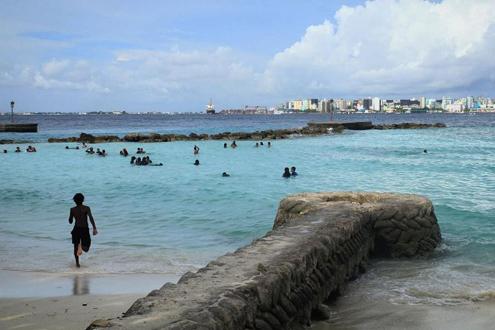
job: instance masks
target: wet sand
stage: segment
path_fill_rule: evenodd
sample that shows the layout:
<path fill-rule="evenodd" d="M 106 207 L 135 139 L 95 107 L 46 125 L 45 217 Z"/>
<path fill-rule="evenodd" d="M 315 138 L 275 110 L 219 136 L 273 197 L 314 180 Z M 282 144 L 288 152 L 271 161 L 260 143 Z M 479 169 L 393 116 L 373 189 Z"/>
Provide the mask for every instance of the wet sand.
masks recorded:
<path fill-rule="evenodd" d="M 160 274 L 90 274 L 82 272 L 66 273 L 62 274 L 50 273 L 7 271 L 0 271 L 0 329 L 85 329 L 93 320 L 110 318 L 119 316 L 128 309 L 135 300 L 148 294 L 151 290 L 159 288 L 167 282 L 176 282 L 179 277 Z"/>
<path fill-rule="evenodd" d="M 105 319 L 119 316 L 128 309 L 135 300 L 143 295 L 137 294 L 115 295 L 94 295 L 90 294 L 88 295 L 42 298 L 4 298 L 0 299 L 0 329 L 84 329 L 93 321 L 97 319 Z"/>
<path fill-rule="evenodd" d="M 326 321 L 313 323 L 311 330 L 340 330 L 401 329 L 408 330 L 417 329 L 474 330 L 495 329 L 495 301 L 478 302 L 470 304 L 455 305 L 449 306 L 392 304 L 386 301 L 370 301 L 356 297 L 351 298 L 343 297 L 331 306 L 332 312 L 331 318 Z"/>

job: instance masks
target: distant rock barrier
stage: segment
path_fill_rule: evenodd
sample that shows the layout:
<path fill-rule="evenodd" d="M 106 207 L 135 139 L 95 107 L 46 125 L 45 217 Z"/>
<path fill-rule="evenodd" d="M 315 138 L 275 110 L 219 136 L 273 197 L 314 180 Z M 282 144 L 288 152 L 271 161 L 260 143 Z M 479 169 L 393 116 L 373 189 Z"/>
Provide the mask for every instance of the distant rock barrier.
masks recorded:
<path fill-rule="evenodd" d="M 151 142 L 197 141 L 206 140 L 270 140 L 285 139 L 297 136 L 318 136 L 333 133 L 340 133 L 346 129 L 355 130 L 378 129 L 397 129 L 436 128 L 447 127 L 443 123 L 430 124 L 407 123 L 384 125 L 372 125 L 371 122 L 348 122 L 340 123 L 331 122 L 327 123 L 308 123 L 308 125 L 302 128 L 267 130 L 251 132 L 226 132 L 214 134 L 202 134 L 190 133 L 189 135 L 181 134 L 161 134 L 155 133 L 143 134 L 137 133 L 125 135 L 123 138 L 113 135 L 102 135 L 96 136 L 89 134 L 83 133 L 78 137 L 56 138 L 49 138 L 47 142 L 54 143 L 97 143 L 120 142 L 140 142 L 144 143 Z"/>
<path fill-rule="evenodd" d="M 422 123 L 400 123 L 396 124 L 390 124 L 374 125 L 373 128 L 376 129 L 380 130 L 389 129 L 415 129 L 436 128 L 444 128 L 447 126 L 443 123 L 426 124 Z"/>
<path fill-rule="evenodd" d="M 323 303 L 339 295 L 346 283 L 365 271 L 369 256 L 411 257 L 429 255 L 442 239 L 432 204 L 427 198 L 415 195 L 380 193 L 343 193 L 306 193 L 290 196 L 281 201 L 273 228 L 270 232 L 246 246 L 218 258 L 194 273 L 188 272 L 175 284 L 169 283 L 139 299 L 119 318 L 95 321 L 87 329 L 139 329 L 301 329 L 309 325 L 312 320 L 325 317 L 329 309 Z"/>

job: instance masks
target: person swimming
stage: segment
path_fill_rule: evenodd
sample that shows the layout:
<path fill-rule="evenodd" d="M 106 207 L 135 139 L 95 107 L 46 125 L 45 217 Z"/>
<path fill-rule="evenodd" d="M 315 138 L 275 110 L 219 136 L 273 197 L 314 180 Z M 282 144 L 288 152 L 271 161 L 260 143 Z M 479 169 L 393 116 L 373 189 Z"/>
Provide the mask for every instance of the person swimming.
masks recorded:
<path fill-rule="evenodd" d="M 231 144 L 231 146 L 232 148 L 236 148 L 237 146 L 235 139 Z"/>
<path fill-rule="evenodd" d="M 7 153 L 8 151 L 5 149 L 4 148 L 3 153 Z"/>
<path fill-rule="evenodd" d="M 291 169 L 291 176 L 297 176 L 298 174 L 296 171 L 296 167 L 292 166 Z"/>
<path fill-rule="evenodd" d="M 264 144 L 262 140 L 260 143 L 260 146 L 263 146 Z"/>
<path fill-rule="evenodd" d="M 427 149 L 425 149 L 424 148 L 423 153 L 428 153 Z"/>
<path fill-rule="evenodd" d="M 199 160 L 196 159 L 194 163 L 195 166 L 199 166 L 200 164 Z"/>
<path fill-rule="evenodd" d="M 136 160 L 136 157 L 134 156 L 132 156 L 130 162 L 131 165 L 134 165 Z"/>
<path fill-rule="evenodd" d="M 16 147 L 15 152 L 18 153 L 22 152 L 20 148 L 21 147 Z"/>
<path fill-rule="evenodd" d="M 29 145 L 26 150 L 26 152 L 36 152 L 36 148 L 30 145 Z"/>
<path fill-rule="evenodd" d="M 269 149 L 271 147 L 271 143 L 272 142 L 268 141 L 267 146 Z"/>
<path fill-rule="evenodd" d="M 227 148 L 227 143 L 224 143 L 223 147 L 226 148 Z"/>
<path fill-rule="evenodd" d="M 282 176 L 282 177 L 286 178 L 290 178 L 291 176 L 291 175 L 290 171 L 288 167 L 286 167 L 284 168 L 284 172 Z"/>
<path fill-rule="evenodd" d="M 197 148 L 197 145 L 194 145 L 193 152 L 194 155 L 198 155 L 200 150 L 198 146 Z"/>
<path fill-rule="evenodd" d="M 255 147 L 258 148 L 259 147 L 259 143 L 257 142 L 256 141 Z"/>
<path fill-rule="evenodd" d="M 226 173 L 228 172 L 223 172 L 222 175 L 222 177 L 230 177 L 230 174 Z"/>

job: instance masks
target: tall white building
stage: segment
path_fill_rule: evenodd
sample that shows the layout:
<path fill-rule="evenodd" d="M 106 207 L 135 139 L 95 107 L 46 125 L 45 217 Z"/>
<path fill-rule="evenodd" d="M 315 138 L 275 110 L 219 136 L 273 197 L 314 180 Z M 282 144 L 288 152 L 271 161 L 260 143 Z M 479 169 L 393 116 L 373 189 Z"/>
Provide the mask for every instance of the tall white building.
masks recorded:
<path fill-rule="evenodd" d="M 420 108 L 422 109 L 426 108 L 426 97 L 422 96 L 424 97 L 420 97 Z"/>
<path fill-rule="evenodd" d="M 447 110 L 448 107 L 449 109 L 449 105 L 451 105 L 453 103 L 451 98 L 443 97 L 442 100 L 442 108 L 443 110 Z"/>
<path fill-rule="evenodd" d="M 377 97 L 374 97 L 372 100 L 372 110 L 375 111 L 381 111 L 381 99 Z"/>
<path fill-rule="evenodd" d="M 468 96 L 470 97 L 467 97 L 466 105 L 467 109 L 473 109 L 474 107 L 474 98 L 472 96 Z"/>
<path fill-rule="evenodd" d="M 332 112 L 333 110 L 333 104 L 332 100 L 322 99 L 324 100 L 319 100 L 318 107 L 318 111 L 324 113 Z"/>

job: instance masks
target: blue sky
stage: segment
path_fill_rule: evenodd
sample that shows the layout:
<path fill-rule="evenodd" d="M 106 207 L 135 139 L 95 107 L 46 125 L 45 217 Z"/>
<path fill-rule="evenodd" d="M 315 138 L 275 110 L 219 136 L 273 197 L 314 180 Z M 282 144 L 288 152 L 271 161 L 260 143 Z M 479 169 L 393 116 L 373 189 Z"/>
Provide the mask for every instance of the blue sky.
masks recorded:
<path fill-rule="evenodd" d="M 33 1 L 5 0 L 0 3 L 0 111 L 7 111 L 10 99 L 15 99 L 19 111 L 81 111 L 110 110 L 145 111 L 202 111 L 210 96 L 219 108 L 243 106 L 247 104 L 274 105 L 290 98 L 379 96 L 384 97 L 490 94 L 495 84 L 494 67 L 495 1 L 485 0 L 466 1 L 450 0 L 432 2 L 419 0 L 334 1 L 262 1 L 258 0 L 244 1 Z"/>

